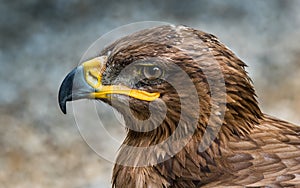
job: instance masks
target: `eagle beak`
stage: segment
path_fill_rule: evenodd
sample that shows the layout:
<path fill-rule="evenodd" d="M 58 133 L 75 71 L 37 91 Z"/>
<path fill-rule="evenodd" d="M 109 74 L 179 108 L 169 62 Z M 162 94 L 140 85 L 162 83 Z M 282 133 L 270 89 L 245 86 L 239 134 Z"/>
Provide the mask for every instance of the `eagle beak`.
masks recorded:
<path fill-rule="evenodd" d="M 131 89 L 125 86 L 121 85 L 102 85 L 102 75 L 105 70 L 105 65 L 107 60 L 107 56 L 100 56 L 85 62 L 81 65 L 72 70 L 65 78 L 62 83 L 59 90 L 58 100 L 60 108 L 65 115 L 66 113 L 66 102 L 85 98 L 92 99 L 111 99 L 112 94 L 117 94 L 126 95 L 140 100 L 151 101 L 156 99 L 161 95 L 158 93 L 151 93 L 144 91 L 135 89 Z"/>

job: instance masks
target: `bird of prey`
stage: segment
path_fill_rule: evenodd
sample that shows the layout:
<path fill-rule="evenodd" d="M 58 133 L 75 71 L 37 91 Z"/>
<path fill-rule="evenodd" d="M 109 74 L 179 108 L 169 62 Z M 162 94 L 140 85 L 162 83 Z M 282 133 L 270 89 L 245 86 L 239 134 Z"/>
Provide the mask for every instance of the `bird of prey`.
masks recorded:
<path fill-rule="evenodd" d="M 92 58 L 76 68 L 68 74 L 62 83 L 59 92 L 59 104 L 62 111 L 66 114 L 66 102 L 79 99 L 92 99 L 101 101 L 110 105 L 123 115 L 126 126 L 127 135 L 120 148 L 113 172 L 112 187 L 173 187 L 177 188 L 188 187 L 300 187 L 300 127 L 262 113 L 258 105 L 252 82 L 245 69 L 247 65 L 213 35 L 185 26 L 164 25 L 139 31 L 118 40 L 101 50 L 98 56 Z M 143 148 L 141 153 L 139 148 Z"/>

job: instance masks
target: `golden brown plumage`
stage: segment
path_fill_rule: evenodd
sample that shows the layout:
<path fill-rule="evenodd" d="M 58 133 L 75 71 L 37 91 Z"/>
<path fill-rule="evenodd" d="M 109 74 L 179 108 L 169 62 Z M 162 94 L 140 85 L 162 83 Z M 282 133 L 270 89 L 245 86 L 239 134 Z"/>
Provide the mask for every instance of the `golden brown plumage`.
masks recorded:
<path fill-rule="evenodd" d="M 167 107 L 167 115 L 157 128 L 147 131 L 142 131 L 147 128 L 136 123 L 135 119 L 144 120 L 149 117 L 148 101 L 120 94 L 112 94 L 110 98 L 97 98 L 110 104 L 124 115 L 124 119 L 128 127 L 126 139 L 120 149 L 118 158 L 113 173 L 112 183 L 114 187 L 237 187 L 295 187 L 300 184 L 300 127 L 277 119 L 264 114 L 260 111 L 255 96 L 255 91 L 245 69 L 246 65 L 214 36 L 194 29 L 182 26 L 162 26 L 138 32 L 117 41 L 103 50 L 100 55 L 109 54 L 105 64 L 106 68 L 101 74 L 102 85 L 124 85 L 130 88 L 145 91 L 151 93 L 158 92 L 160 95 L 155 107 L 156 112 L 161 110 L 160 102 L 164 102 Z M 189 99 L 189 90 L 178 94 L 170 84 L 161 80 L 144 80 L 136 82 L 131 81 L 138 75 L 129 74 L 117 79 L 119 73 L 125 67 L 136 61 L 148 61 L 152 58 L 162 61 L 168 69 L 169 64 L 174 63 L 187 73 L 195 86 L 199 103 L 199 112 L 192 107 L 196 99 Z M 142 156 L 133 149 L 125 146 L 148 147 L 161 143 L 173 134 L 177 127 L 180 117 L 181 110 L 185 111 L 185 129 L 193 132 L 192 138 L 182 138 L 182 142 L 187 141 L 186 145 L 174 154 L 171 150 L 177 147 L 176 143 L 159 149 L 157 153 L 150 153 L 146 156 Z M 81 98 L 89 98 L 86 96 L 75 96 L 70 97 L 70 78 L 73 82 L 73 77 L 68 76 L 62 85 L 59 98 L 63 110 L 66 101 Z M 208 130 L 217 132 L 216 138 L 210 133 L 203 141 L 212 141 L 211 145 L 203 152 L 199 147 L 204 134 Z M 135 167 L 123 165 L 125 161 L 132 161 L 137 164 L 146 160 L 153 161 L 158 160 L 163 162 L 146 166 Z M 221 86 L 217 83 L 224 83 L 226 94 L 221 93 L 212 99 L 212 91 L 217 91 Z M 182 96 L 188 99 L 190 110 L 180 106 L 180 100 Z M 176 72 L 169 75 L 168 79 L 174 79 L 179 85 L 182 81 Z M 195 131 L 189 124 L 188 119 L 198 118 Z M 154 126 L 158 123 L 154 120 L 146 126 Z M 130 103 L 130 110 L 125 105 L 124 100 Z M 208 79 L 217 81 L 213 84 L 209 84 Z M 211 114 L 211 108 L 216 108 L 216 113 Z M 218 132 L 218 124 L 222 125 Z M 218 74 L 217 70 L 220 70 L 222 74 Z M 164 157 L 168 160 L 159 160 Z M 208 123 L 209 118 L 213 119 Z"/>

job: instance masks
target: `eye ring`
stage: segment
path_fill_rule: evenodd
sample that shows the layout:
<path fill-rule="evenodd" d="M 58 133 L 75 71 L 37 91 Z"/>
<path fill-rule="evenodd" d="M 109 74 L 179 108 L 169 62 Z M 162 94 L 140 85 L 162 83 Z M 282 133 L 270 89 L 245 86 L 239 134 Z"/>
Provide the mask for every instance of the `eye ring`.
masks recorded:
<path fill-rule="evenodd" d="M 142 72 L 144 76 L 144 77 L 150 80 L 154 80 L 159 78 L 163 75 L 163 71 L 160 67 L 156 66 L 145 66 L 142 68 Z"/>

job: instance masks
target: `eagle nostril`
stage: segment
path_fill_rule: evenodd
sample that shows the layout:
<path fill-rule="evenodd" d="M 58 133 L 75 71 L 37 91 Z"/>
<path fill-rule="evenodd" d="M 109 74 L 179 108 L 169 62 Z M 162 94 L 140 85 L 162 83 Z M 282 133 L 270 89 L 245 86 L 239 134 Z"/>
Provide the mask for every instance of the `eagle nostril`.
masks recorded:
<path fill-rule="evenodd" d="M 96 75 L 98 74 L 94 71 L 91 70 L 87 72 L 86 76 L 86 80 L 88 83 L 88 85 L 89 83 L 92 87 L 97 88 L 101 85 L 100 81 L 101 83 L 101 77 Z"/>

